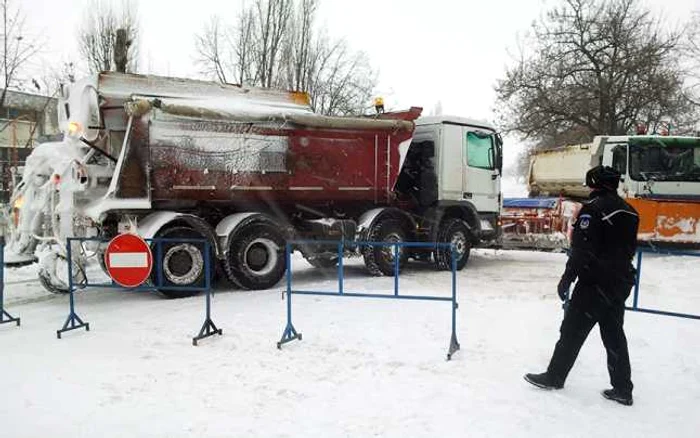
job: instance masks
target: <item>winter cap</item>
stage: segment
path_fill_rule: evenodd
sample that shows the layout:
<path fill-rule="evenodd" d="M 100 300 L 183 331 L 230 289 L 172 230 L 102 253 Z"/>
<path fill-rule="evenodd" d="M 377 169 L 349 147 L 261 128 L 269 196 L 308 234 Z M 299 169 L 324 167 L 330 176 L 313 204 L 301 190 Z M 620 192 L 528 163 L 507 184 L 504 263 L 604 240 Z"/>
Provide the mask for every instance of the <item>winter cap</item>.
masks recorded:
<path fill-rule="evenodd" d="M 585 185 L 592 189 L 605 190 L 605 189 L 614 191 L 618 188 L 621 176 L 620 172 L 609 166 L 596 166 L 588 171 L 586 174 Z"/>

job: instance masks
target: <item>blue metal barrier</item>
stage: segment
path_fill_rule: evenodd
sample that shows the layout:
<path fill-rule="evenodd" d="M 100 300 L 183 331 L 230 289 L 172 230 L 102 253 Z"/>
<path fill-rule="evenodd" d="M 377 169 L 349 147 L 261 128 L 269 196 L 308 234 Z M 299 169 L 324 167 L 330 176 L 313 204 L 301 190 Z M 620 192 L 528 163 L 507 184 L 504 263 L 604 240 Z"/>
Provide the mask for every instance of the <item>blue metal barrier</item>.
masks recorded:
<path fill-rule="evenodd" d="M 644 308 L 638 307 L 640 288 L 640 281 L 642 269 L 642 261 L 644 253 L 652 253 L 666 255 L 675 255 L 695 257 L 700 257 L 700 253 L 697 253 L 685 251 L 663 251 L 656 249 L 638 248 L 636 265 L 637 269 L 637 275 L 634 288 L 633 301 L 633 305 L 630 307 L 626 307 L 627 310 L 658 315 L 669 316 L 692 319 L 700 320 L 700 315 L 665 311 L 654 309 Z"/>
<path fill-rule="evenodd" d="M 452 325 L 450 342 L 446 360 L 450 360 L 453 354 L 461 348 L 457 340 L 456 329 L 456 312 L 458 305 L 456 298 L 456 264 L 455 251 L 452 244 L 444 243 L 384 242 L 338 241 L 310 241 L 289 241 L 286 245 L 286 270 L 287 322 L 281 338 L 277 344 L 278 348 L 293 340 L 302 340 L 302 334 L 295 329 L 292 322 L 292 295 L 307 295 L 366 298 L 416 300 L 452 302 L 451 311 Z M 450 248 L 452 286 L 451 297 L 404 295 L 399 294 L 399 247 L 406 248 Z M 344 280 L 343 257 L 347 245 L 355 247 L 369 246 L 374 247 L 378 246 L 393 247 L 394 261 L 394 294 L 377 294 L 346 292 L 344 288 Z M 292 246 L 304 244 L 321 245 L 336 245 L 338 254 L 338 292 L 299 290 L 292 289 L 292 265 L 291 260 Z"/>
<path fill-rule="evenodd" d="M 16 318 L 11 315 L 5 310 L 4 305 L 4 254 L 5 240 L 4 236 L 0 236 L 0 324 L 4 324 L 8 323 L 15 322 L 17 326 L 20 326 L 20 318 Z"/>
<path fill-rule="evenodd" d="M 67 239 L 67 254 L 70 312 L 62 328 L 56 331 L 59 340 L 62 333 L 84 327 L 88 332 L 91 326 L 79 317 L 75 311 L 74 293 L 76 289 L 90 287 L 112 288 L 133 291 L 153 291 L 164 287 L 163 279 L 162 254 L 162 244 L 167 242 L 176 243 L 192 243 L 204 245 L 204 274 L 203 284 L 199 286 L 189 286 L 167 285 L 167 289 L 182 291 L 201 291 L 206 292 L 205 320 L 197 336 L 193 337 L 192 343 L 196 346 L 198 341 L 215 334 L 222 335 L 222 330 L 216 327 L 211 318 L 211 280 L 213 269 L 210 253 L 211 246 L 208 240 L 204 239 L 174 238 L 153 238 L 143 239 L 150 244 L 155 244 L 156 256 L 153 265 L 156 273 L 154 282 L 148 282 L 133 288 L 125 288 L 112 280 L 106 283 L 89 283 L 87 273 L 83 272 L 86 280 L 77 286 L 74 281 L 72 257 L 73 242 L 77 242 L 82 246 L 83 242 L 94 242 L 107 243 L 107 240 L 99 238 L 80 238 L 72 237 Z"/>

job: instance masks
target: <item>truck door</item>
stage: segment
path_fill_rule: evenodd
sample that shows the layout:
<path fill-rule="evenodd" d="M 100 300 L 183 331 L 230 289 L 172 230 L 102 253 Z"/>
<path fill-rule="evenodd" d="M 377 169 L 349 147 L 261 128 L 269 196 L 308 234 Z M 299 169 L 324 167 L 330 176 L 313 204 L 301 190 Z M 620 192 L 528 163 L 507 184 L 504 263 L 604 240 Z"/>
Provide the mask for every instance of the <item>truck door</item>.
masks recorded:
<path fill-rule="evenodd" d="M 499 212 L 499 207 L 500 180 L 497 162 L 498 158 L 496 141 L 492 132 L 480 130 L 476 128 L 464 127 L 462 136 L 463 150 L 463 198 L 471 201 L 479 212 Z"/>
<path fill-rule="evenodd" d="M 462 127 L 457 125 L 442 124 L 440 131 L 440 143 L 441 147 L 439 150 L 440 170 L 440 191 L 439 200 L 459 201 L 463 199 L 463 177 L 464 173 L 463 166 L 463 152 Z"/>
<path fill-rule="evenodd" d="M 605 145 L 603 154 L 602 165 L 606 166 L 610 166 L 617 170 L 621 175 L 621 181 L 618 191 L 621 196 L 625 197 L 627 192 L 629 192 L 631 187 L 633 193 L 636 192 L 636 185 L 628 175 L 628 148 L 627 143 L 610 143 Z"/>

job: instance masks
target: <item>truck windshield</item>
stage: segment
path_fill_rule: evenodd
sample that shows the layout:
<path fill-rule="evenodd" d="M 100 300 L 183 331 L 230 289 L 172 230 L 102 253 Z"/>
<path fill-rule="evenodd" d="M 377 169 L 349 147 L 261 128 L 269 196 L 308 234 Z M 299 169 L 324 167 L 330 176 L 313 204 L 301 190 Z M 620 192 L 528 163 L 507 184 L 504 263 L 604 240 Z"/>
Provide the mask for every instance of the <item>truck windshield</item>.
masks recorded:
<path fill-rule="evenodd" d="M 630 175 L 633 179 L 641 181 L 700 181 L 700 139 L 695 138 L 673 139 L 652 138 L 639 142 L 630 142 Z"/>

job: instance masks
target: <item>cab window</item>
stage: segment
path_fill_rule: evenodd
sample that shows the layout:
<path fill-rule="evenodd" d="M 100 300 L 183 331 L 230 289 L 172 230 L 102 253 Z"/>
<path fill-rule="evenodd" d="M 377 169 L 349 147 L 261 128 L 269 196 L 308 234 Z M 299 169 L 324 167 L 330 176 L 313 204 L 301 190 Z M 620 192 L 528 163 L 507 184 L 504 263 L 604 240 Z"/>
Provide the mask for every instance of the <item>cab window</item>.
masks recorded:
<path fill-rule="evenodd" d="M 612 153 L 612 167 L 623 175 L 627 173 L 627 145 L 618 145 L 613 148 Z"/>
<path fill-rule="evenodd" d="M 494 151 L 493 138 L 491 134 L 480 133 L 476 132 L 468 132 L 466 136 L 467 162 L 468 166 L 478 168 L 491 170 L 495 169 Z"/>

